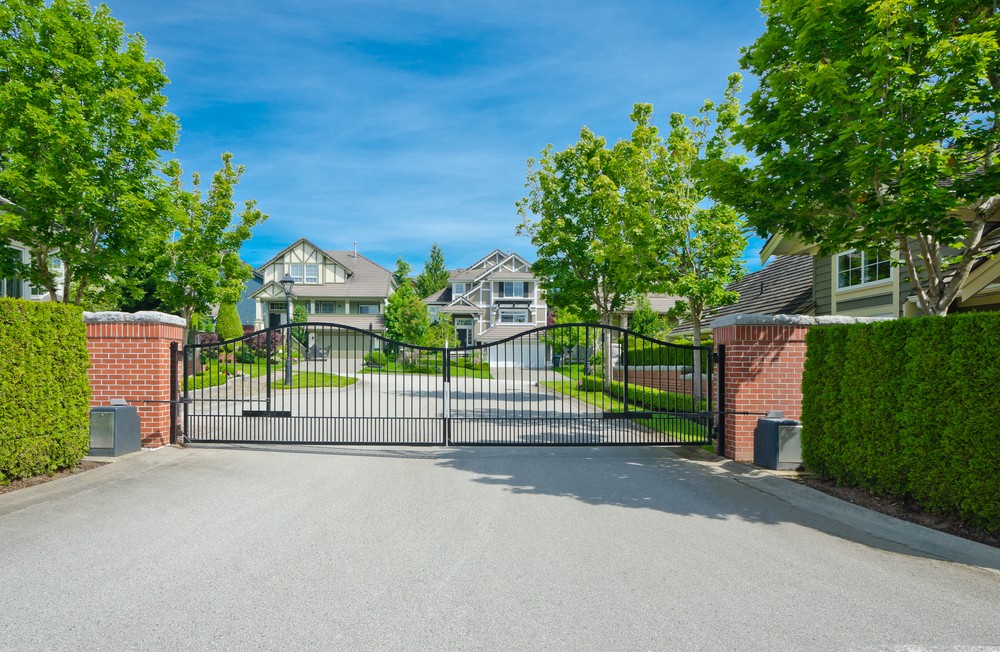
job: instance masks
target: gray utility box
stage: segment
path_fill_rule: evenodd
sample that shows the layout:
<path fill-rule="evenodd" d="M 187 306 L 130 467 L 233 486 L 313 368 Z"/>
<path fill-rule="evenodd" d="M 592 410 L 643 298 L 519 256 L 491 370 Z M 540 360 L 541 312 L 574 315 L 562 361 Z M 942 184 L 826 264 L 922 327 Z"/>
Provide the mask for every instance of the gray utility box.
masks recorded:
<path fill-rule="evenodd" d="M 129 405 L 117 406 L 98 406 L 91 409 L 90 440 L 90 456 L 117 456 L 141 450 L 140 422 L 136 406 Z"/>
<path fill-rule="evenodd" d="M 754 464 L 766 468 L 778 470 L 796 470 L 802 465 L 801 444 L 801 423 L 795 420 L 772 418 L 758 419 L 754 434 Z"/>

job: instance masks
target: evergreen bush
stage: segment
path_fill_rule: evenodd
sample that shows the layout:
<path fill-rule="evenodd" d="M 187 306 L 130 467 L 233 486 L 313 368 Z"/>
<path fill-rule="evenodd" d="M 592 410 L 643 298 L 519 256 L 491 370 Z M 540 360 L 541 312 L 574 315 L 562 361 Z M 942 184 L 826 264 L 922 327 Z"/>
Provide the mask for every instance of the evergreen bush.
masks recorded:
<path fill-rule="evenodd" d="M 0 392 L 0 484 L 7 484 L 13 479 L 28 477 L 75 466 L 89 452 L 89 412 L 90 390 L 87 373 L 90 364 L 82 312 L 78 307 L 52 303 L 42 303 L 0 298 Z"/>
<path fill-rule="evenodd" d="M 803 379 L 803 460 L 811 470 L 840 484 L 860 487 L 894 498 L 911 497 L 931 511 L 952 514 L 997 533 L 1000 528 L 1000 397 L 1000 313 L 972 313 L 865 324 L 815 326 L 807 335 L 807 356 Z"/>

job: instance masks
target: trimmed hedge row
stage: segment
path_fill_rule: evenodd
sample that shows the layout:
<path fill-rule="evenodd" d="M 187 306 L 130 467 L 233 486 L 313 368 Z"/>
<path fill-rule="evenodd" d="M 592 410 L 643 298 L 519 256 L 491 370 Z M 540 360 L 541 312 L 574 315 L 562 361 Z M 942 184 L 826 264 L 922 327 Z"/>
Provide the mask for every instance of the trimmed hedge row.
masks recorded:
<path fill-rule="evenodd" d="M 841 484 L 857 486 L 888 496 L 911 497 L 930 510 L 953 514 L 993 532 L 1000 531 L 1000 313 L 973 313 L 875 323 L 816 327 L 807 334 L 808 353 L 803 377 L 802 438 L 804 462 L 810 469 Z"/>
<path fill-rule="evenodd" d="M 89 451 L 89 412 L 90 390 L 87 373 L 90 364 L 81 309 L 71 306 L 0 298 L 0 484 L 9 484 L 10 480 L 48 473 L 75 466 Z"/>
<path fill-rule="evenodd" d="M 687 413 L 707 410 L 707 400 L 699 401 L 699 407 L 695 410 L 693 397 L 685 394 L 670 392 L 640 385 L 629 384 L 627 391 L 627 402 L 634 405 L 651 410 L 671 412 L 682 412 Z M 612 398 L 620 400 L 626 395 L 624 383 L 617 381 L 610 381 L 607 392 L 602 378 L 595 376 L 584 376 L 580 382 L 580 390 L 590 392 L 597 391 L 606 393 Z"/>
<path fill-rule="evenodd" d="M 625 359 L 630 366 L 693 366 L 694 360 L 694 354 L 693 349 L 683 346 L 649 345 L 641 345 L 637 348 L 629 349 L 625 353 Z M 708 369 L 708 358 L 710 346 L 706 344 L 709 348 L 701 351 L 703 369 Z"/>

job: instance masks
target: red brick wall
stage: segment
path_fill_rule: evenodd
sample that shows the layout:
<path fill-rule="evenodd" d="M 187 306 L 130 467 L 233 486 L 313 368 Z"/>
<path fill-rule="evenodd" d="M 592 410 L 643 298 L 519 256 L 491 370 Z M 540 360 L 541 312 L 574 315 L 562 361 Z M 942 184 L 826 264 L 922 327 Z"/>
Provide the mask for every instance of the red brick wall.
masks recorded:
<path fill-rule="evenodd" d="M 170 342 L 182 343 L 183 328 L 174 324 L 125 322 L 115 323 L 87 323 L 88 348 L 91 360 L 89 378 L 92 392 L 91 407 L 111 405 L 111 399 L 124 399 L 130 404 L 137 405 L 141 426 L 142 446 L 159 447 L 170 444 L 170 403 L 144 403 L 144 401 L 170 401 Z"/>
<path fill-rule="evenodd" d="M 725 345 L 725 391 L 724 404 L 719 408 L 727 412 L 765 412 L 769 410 L 781 410 L 788 419 L 800 420 L 802 399 L 801 382 L 806 352 L 805 336 L 809 326 L 799 324 L 775 325 L 738 324 L 713 328 L 713 339 L 716 345 Z M 725 456 L 738 461 L 753 461 L 753 432 L 759 416 L 725 414 Z"/>

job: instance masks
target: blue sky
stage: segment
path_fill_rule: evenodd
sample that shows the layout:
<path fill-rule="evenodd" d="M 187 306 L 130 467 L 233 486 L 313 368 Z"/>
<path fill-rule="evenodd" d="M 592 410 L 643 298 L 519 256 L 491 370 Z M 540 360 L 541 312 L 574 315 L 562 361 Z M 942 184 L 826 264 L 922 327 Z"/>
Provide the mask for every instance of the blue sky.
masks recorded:
<path fill-rule="evenodd" d="M 107 0 L 114 16 L 146 38 L 148 55 L 162 60 L 171 80 L 169 109 L 179 116 L 183 133 L 174 154 L 186 171 L 209 175 L 220 166 L 219 154 L 230 150 L 248 168 L 239 189 L 239 199 L 254 198 L 270 217 L 243 248 L 243 259 L 257 266 L 303 235 L 326 249 L 351 249 L 356 240 L 360 252 L 390 269 L 399 255 L 419 270 L 433 242 L 440 243 L 449 267 L 466 266 L 495 247 L 534 256 L 529 239 L 514 235 L 519 220 L 513 203 L 525 193 L 526 160 L 550 143 L 560 150 L 575 142 L 583 125 L 613 141 L 630 135 L 629 113 L 634 102 L 652 102 L 655 122 L 664 128 L 670 112 L 694 113 L 706 98 L 720 99 L 727 74 L 738 69 L 739 48 L 752 42 L 765 25 L 754 0 L 641 0 L 625 3 L 580 1 L 320 0 L 213 2 L 202 0 Z M 757 240 L 747 253 L 752 268 L 759 267 Z"/>

